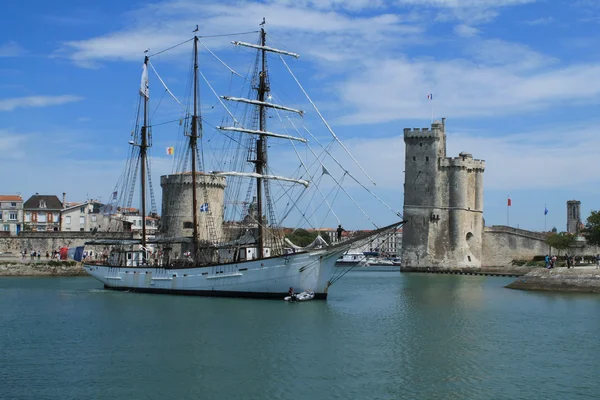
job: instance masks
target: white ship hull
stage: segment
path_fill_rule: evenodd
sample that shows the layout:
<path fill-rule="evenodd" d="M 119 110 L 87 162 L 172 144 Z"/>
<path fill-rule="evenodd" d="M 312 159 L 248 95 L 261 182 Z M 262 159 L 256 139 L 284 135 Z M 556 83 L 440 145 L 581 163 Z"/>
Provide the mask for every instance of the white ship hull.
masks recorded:
<path fill-rule="evenodd" d="M 304 291 L 313 291 L 316 299 L 326 299 L 329 283 L 336 260 L 346 249 L 336 251 L 320 250 L 290 254 L 276 257 L 213 266 L 184 268 L 140 267 L 129 267 L 88 264 L 84 265 L 86 272 L 103 283 L 106 288 L 127 291 L 156 293 L 210 296 L 237 297 L 276 298 L 285 299 L 291 286 L 296 293 Z"/>

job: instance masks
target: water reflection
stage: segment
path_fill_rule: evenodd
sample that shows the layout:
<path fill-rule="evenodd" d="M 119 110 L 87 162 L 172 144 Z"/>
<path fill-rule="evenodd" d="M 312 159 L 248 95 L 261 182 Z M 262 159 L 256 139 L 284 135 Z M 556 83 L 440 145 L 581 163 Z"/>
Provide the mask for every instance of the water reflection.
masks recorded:
<path fill-rule="evenodd" d="M 511 279 L 485 277 L 358 272 L 349 274 L 332 288 L 329 301 L 292 304 L 281 301 L 245 300 L 146 295 L 102 291 L 93 279 L 0 280 L 0 353 L 4 355 L 0 364 L 0 398 L 44 398 L 49 392 L 56 398 L 164 399 L 284 398 L 305 399 L 557 399 L 600 398 L 600 385 L 595 377 L 600 369 L 600 345 L 596 337 L 600 329 L 600 297 L 590 296 L 521 292 L 503 288 Z"/>

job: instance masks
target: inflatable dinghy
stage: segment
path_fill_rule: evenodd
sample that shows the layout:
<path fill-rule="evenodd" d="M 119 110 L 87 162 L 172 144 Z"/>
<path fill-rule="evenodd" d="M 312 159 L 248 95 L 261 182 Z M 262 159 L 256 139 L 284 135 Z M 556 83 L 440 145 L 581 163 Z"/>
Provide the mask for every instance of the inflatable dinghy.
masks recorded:
<path fill-rule="evenodd" d="M 287 296 L 283 299 L 286 301 L 292 301 L 290 302 L 299 301 L 305 301 L 312 300 L 315 296 L 314 292 L 310 291 L 305 291 L 294 295 L 295 299 L 292 298 L 292 296 Z"/>

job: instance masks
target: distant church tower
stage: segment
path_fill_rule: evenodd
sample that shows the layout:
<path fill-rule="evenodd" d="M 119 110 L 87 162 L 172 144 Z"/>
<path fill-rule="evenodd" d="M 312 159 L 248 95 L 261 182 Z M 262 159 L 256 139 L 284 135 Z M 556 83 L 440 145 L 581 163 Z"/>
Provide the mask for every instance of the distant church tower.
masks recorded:
<path fill-rule="evenodd" d="M 435 121 L 430 128 L 404 129 L 405 153 L 404 216 L 407 221 L 403 227 L 402 256 L 402 271 L 412 271 L 432 269 L 481 268 L 483 232 L 483 175 L 485 167 L 485 161 L 473 159 L 472 155 L 464 152 L 453 158 L 446 157 L 445 117 L 441 122 Z"/>
<path fill-rule="evenodd" d="M 567 201 L 567 233 L 577 234 L 580 230 L 579 228 L 581 224 L 580 209 L 581 202 L 576 200 Z"/>

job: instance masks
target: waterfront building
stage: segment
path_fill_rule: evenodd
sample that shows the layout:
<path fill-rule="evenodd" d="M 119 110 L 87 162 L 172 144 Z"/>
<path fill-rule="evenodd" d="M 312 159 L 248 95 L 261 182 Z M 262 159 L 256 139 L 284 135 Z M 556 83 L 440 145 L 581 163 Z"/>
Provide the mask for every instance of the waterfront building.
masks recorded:
<path fill-rule="evenodd" d="M 61 231 L 77 231 L 88 232 L 99 228 L 101 221 L 101 215 L 102 203 L 96 200 L 88 200 L 84 202 L 63 202 L 65 208 L 62 209 L 61 214 Z"/>
<path fill-rule="evenodd" d="M 40 232 L 53 231 L 60 231 L 61 220 L 60 218 L 63 205 L 57 196 L 53 195 L 41 195 L 37 193 L 27 200 L 23 206 L 24 217 L 23 228 L 24 231 L 36 231 Z"/>
<path fill-rule="evenodd" d="M 2 235 L 13 236 L 17 235 L 22 230 L 23 218 L 23 198 L 19 195 L 0 195 L 0 231 Z"/>

